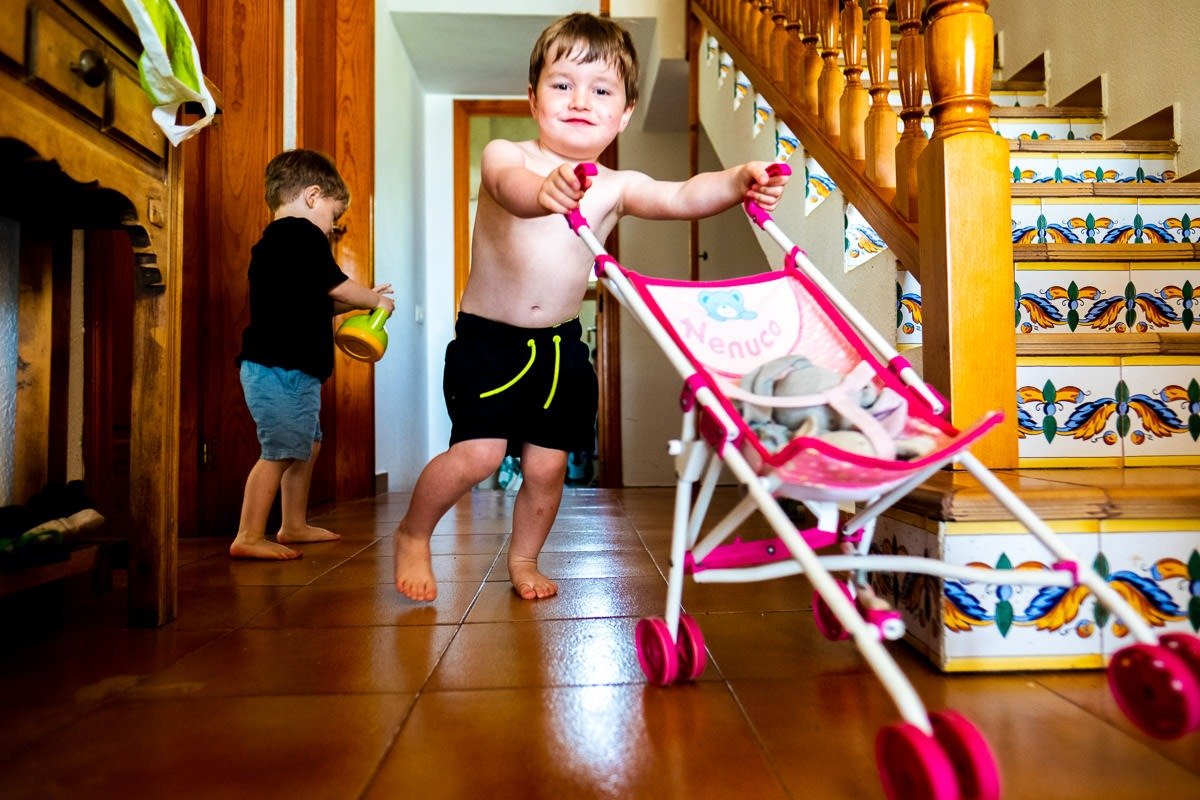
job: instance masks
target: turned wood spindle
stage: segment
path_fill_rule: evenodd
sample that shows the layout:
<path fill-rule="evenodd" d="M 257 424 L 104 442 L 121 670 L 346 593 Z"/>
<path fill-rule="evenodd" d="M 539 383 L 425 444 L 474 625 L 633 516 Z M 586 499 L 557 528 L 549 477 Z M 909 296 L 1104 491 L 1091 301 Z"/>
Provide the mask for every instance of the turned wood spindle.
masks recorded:
<path fill-rule="evenodd" d="M 804 53 L 801 37 L 802 33 L 799 17 L 802 0 L 785 0 L 784 5 L 786 17 L 784 27 L 786 43 L 785 50 L 785 91 L 803 108 L 802 90 L 804 79 Z"/>
<path fill-rule="evenodd" d="M 775 83 L 784 83 L 787 78 L 788 54 L 788 44 L 786 28 L 787 18 L 784 8 L 785 0 L 775 0 L 771 14 L 771 25 L 768 40 L 768 48 L 770 55 L 770 73 Z"/>
<path fill-rule="evenodd" d="M 910 220 L 917 221 L 918 215 L 917 162 L 927 143 L 926 137 L 921 125 L 924 114 L 922 103 L 924 88 L 925 63 L 923 39 L 920 29 L 920 11 L 922 0 L 897 0 L 896 7 L 900 36 L 898 47 L 898 81 L 902 106 L 900 117 L 903 122 L 903 131 L 896 148 L 896 184 L 895 207 Z"/>
<path fill-rule="evenodd" d="M 797 0 L 799 7 L 799 16 L 801 31 L 801 43 L 803 51 L 803 60 L 802 65 L 803 77 L 798 89 L 800 96 L 802 109 L 807 113 L 816 116 L 819 112 L 819 79 L 823 65 L 819 49 L 819 5 L 822 0 Z"/>
<path fill-rule="evenodd" d="M 871 104 L 866 123 L 866 160 L 865 171 L 868 178 L 880 187 L 891 188 L 896 186 L 896 159 L 895 149 L 898 142 L 898 116 L 891 107 L 889 101 L 890 83 L 889 79 L 891 47 L 891 27 L 886 17 L 888 0 L 869 0 L 866 29 L 867 63 L 870 81 L 870 93 Z"/>
<path fill-rule="evenodd" d="M 930 114 L 934 122 L 933 138 L 942 138 L 965 132 L 992 132 L 989 116 L 992 105 L 990 97 L 992 72 L 994 68 L 993 22 L 987 12 L 989 0 L 930 0 L 925 11 L 926 30 L 924 38 L 926 62 L 931 100 Z"/>
<path fill-rule="evenodd" d="M 845 82 L 840 102 L 840 150 L 853 159 L 862 160 L 866 158 L 865 123 L 868 112 L 868 93 L 861 80 L 863 45 L 863 14 L 857 0 L 846 0 L 841 11 L 842 48 L 844 64 L 843 71 Z"/>
<path fill-rule="evenodd" d="M 839 103 L 844 87 L 845 78 L 838 64 L 840 19 L 839 14 L 839 0 L 819 0 L 819 13 L 820 51 L 823 64 L 818 87 L 818 114 L 822 131 L 836 140 L 840 135 L 840 112 Z"/>

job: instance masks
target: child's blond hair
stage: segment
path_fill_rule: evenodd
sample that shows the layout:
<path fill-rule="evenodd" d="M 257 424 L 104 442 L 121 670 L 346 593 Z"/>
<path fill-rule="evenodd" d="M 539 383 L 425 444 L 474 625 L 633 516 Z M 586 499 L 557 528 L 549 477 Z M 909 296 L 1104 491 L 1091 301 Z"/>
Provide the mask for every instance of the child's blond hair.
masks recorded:
<path fill-rule="evenodd" d="M 605 62 L 615 67 L 624 83 L 627 106 L 635 105 L 638 94 L 639 70 L 636 51 L 629 32 L 612 20 L 585 13 L 573 13 L 554 22 L 542 32 L 531 53 L 529 69 L 529 85 L 535 92 L 544 67 L 565 56 L 571 56 L 579 63 Z"/>

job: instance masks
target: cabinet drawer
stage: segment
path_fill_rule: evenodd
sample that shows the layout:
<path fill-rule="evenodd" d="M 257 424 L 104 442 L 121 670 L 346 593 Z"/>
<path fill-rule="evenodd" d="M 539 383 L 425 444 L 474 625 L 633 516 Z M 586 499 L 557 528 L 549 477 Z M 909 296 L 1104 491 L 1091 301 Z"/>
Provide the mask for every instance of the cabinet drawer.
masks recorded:
<path fill-rule="evenodd" d="M 84 115 L 98 121 L 104 117 L 108 82 L 102 78 L 97 86 L 88 85 L 78 70 L 85 53 L 104 61 L 107 48 L 97 36 L 53 6 L 46 3 L 37 3 L 32 8 L 30 76 L 68 102 Z"/>
<path fill-rule="evenodd" d="M 112 88 L 112 104 L 109 122 L 112 130 L 148 151 L 155 159 L 160 160 L 166 156 L 167 142 L 166 138 L 151 116 L 152 106 L 149 98 L 141 87 L 136 67 L 121 60 L 115 60 L 110 77 Z"/>
<path fill-rule="evenodd" d="M 25 2 L 19 2 L 16 9 L 0 14 L 0 61 L 10 60 L 17 63 L 24 63 L 25 54 L 26 14 Z"/>

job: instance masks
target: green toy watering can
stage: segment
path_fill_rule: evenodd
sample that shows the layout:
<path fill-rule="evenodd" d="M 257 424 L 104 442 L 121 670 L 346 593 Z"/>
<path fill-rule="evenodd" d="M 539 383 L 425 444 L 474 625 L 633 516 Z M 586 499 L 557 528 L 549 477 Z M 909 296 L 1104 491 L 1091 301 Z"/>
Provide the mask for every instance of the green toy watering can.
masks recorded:
<path fill-rule="evenodd" d="M 335 335 L 335 343 L 347 355 L 356 360 L 366 362 L 376 362 L 381 359 L 387 349 L 388 337 L 384 326 L 390 315 L 385 308 L 376 308 L 372 313 L 353 316 L 345 320 L 339 327 Z"/>

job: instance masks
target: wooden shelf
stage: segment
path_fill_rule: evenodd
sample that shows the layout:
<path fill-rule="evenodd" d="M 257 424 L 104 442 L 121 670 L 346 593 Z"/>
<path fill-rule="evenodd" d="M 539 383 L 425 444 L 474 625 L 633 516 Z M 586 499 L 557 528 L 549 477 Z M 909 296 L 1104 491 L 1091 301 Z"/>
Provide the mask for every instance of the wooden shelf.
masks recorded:
<path fill-rule="evenodd" d="M 89 544 L 76 547 L 71 550 L 68 559 L 29 567 L 10 572 L 0 572 L 0 597 L 5 596 L 70 577 L 90 573 L 102 566 L 101 544 Z"/>

